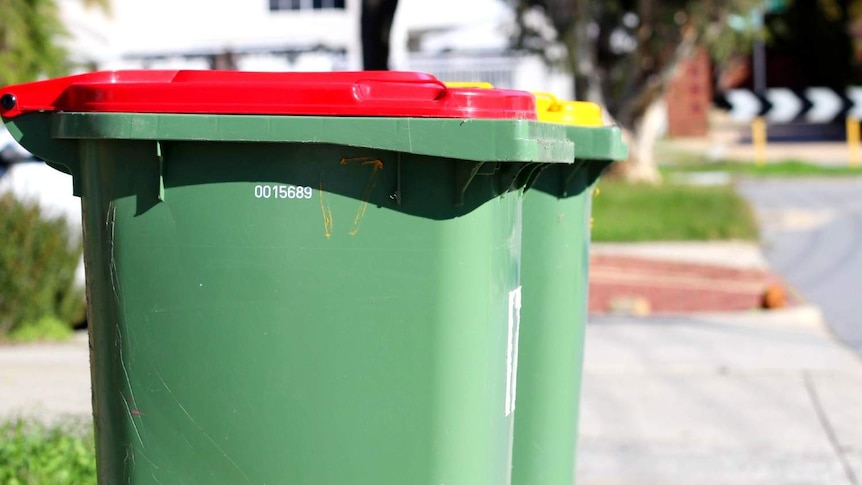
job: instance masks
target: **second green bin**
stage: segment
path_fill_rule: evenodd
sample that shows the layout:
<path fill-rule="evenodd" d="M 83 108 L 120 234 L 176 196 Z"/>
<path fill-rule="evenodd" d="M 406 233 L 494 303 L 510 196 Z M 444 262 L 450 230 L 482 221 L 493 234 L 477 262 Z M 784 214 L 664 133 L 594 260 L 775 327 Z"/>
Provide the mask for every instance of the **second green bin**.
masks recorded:
<path fill-rule="evenodd" d="M 523 298 L 519 351 L 517 408 L 516 412 L 513 460 L 513 485 L 572 485 L 575 481 L 576 446 L 578 437 L 579 404 L 588 298 L 588 276 L 591 202 L 594 185 L 600 174 L 612 161 L 626 158 L 627 150 L 618 127 L 603 126 L 600 107 L 591 103 L 559 102 L 552 97 L 538 95 L 539 119 L 566 125 L 567 135 L 575 144 L 575 163 L 571 165 L 550 165 L 542 170 L 532 188 L 527 191 L 523 206 L 522 272 Z"/>

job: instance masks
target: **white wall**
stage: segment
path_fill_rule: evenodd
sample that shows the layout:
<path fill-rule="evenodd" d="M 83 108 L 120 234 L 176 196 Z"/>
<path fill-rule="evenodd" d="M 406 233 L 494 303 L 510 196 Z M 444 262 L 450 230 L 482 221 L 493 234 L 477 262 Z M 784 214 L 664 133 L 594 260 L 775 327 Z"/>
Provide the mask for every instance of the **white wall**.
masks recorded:
<path fill-rule="evenodd" d="M 96 61 L 100 69 L 137 67 L 137 63 L 122 60 L 125 55 L 190 52 L 215 49 L 220 50 L 251 48 L 278 48 L 321 45 L 337 49 L 347 49 L 350 67 L 358 68 L 361 62 L 359 35 L 359 16 L 360 0 L 346 0 L 344 10 L 331 9 L 270 12 L 268 0 L 147 0 L 112 0 L 111 12 L 107 18 L 98 12 L 82 8 L 79 0 L 60 0 L 63 16 L 75 36 L 72 47 L 82 53 L 76 56 L 77 60 L 91 59 Z"/>
<path fill-rule="evenodd" d="M 178 54 L 206 51 L 326 46 L 347 51 L 347 59 L 338 59 L 326 52 L 311 52 L 289 60 L 285 55 L 255 54 L 236 58 L 241 69 L 259 71 L 298 70 L 318 71 L 361 68 L 360 19 L 361 0 L 346 0 L 345 10 L 312 10 L 269 12 L 269 0 L 112 0 L 112 11 L 107 17 L 95 10 L 83 8 L 81 0 L 60 0 L 64 19 L 75 35 L 72 47 L 78 61 L 95 61 L 98 69 L 127 69 L 144 67 L 168 69 L 205 69 L 209 66 L 206 58 L 184 58 Z M 425 65 L 430 72 L 464 71 L 463 64 L 475 63 L 468 57 L 453 61 L 437 54 L 447 51 L 483 51 L 502 53 L 508 41 L 509 30 L 514 21 L 513 13 L 504 0 L 400 0 L 393 25 L 390 65 L 393 69 L 409 69 Z M 572 94 L 570 77 L 553 72 L 537 58 L 520 57 L 512 62 L 482 59 L 486 64 L 501 65 L 510 72 L 512 88 L 551 91 L 566 99 Z M 423 42 L 426 62 L 412 61 L 407 49 L 408 32 L 417 31 L 438 31 Z M 177 56 L 144 62 L 123 58 L 130 55 L 173 53 Z M 473 65 L 484 72 L 497 67 Z"/>
<path fill-rule="evenodd" d="M 406 69 L 409 64 L 407 47 L 408 33 L 417 30 L 462 31 L 453 36 L 446 34 L 440 34 L 448 37 L 448 48 L 456 50 L 466 50 L 480 48 L 489 44 L 499 44 L 499 37 L 506 34 L 497 31 L 497 27 L 514 18 L 511 10 L 503 0 L 400 0 L 393 24 L 391 36 L 392 42 L 390 57 L 390 66 L 395 69 Z M 480 40 L 476 40 L 477 29 L 479 32 Z"/>
<path fill-rule="evenodd" d="M 346 49 L 348 54 L 347 68 L 358 69 L 362 66 L 359 24 L 361 0 L 345 0 L 345 10 L 312 10 L 269 12 L 269 0 L 111 0 L 111 11 L 107 16 L 94 9 L 84 9 L 82 0 L 59 0 L 63 18 L 74 34 L 71 45 L 77 61 L 95 61 L 100 69 L 140 68 L 140 61 L 122 60 L 125 55 L 185 52 L 216 49 L 221 50 L 258 47 L 301 46 L 320 45 Z M 392 67 L 405 66 L 407 33 L 411 30 L 441 29 L 470 26 L 488 31 L 490 42 L 498 44 L 501 33 L 494 29 L 512 15 L 504 0 L 400 0 L 392 32 Z M 269 66 L 268 70 L 281 68 L 280 63 L 257 59 L 249 62 L 257 66 Z M 475 48 L 480 41 L 466 37 L 456 47 L 463 49 Z M 175 67 L 185 61 L 163 62 L 159 67 Z M 318 60 L 311 63 L 321 65 Z"/>

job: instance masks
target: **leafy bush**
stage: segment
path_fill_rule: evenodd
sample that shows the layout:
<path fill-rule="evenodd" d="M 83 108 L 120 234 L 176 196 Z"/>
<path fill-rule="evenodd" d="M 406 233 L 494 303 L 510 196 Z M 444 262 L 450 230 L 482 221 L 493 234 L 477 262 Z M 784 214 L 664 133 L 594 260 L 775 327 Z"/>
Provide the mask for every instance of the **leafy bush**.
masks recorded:
<path fill-rule="evenodd" d="M 70 422 L 62 425 L 48 426 L 34 421 L 17 420 L 0 425 L 0 485 L 96 485 L 95 445 L 91 427 L 81 422 Z"/>
<path fill-rule="evenodd" d="M 56 319 L 70 326 L 84 319 L 85 304 L 84 290 L 75 282 L 75 274 L 82 252 L 82 243 L 78 234 L 74 232 L 64 217 L 47 215 L 36 203 L 18 200 L 13 194 L 0 194 L 0 300 L 0 339 L 8 338 L 11 332 L 19 332 L 25 327 L 39 324 L 46 319 Z"/>
<path fill-rule="evenodd" d="M 58 319 L 52 316 L 46 316 L 34 323 L 29 323 L 15 329 L 8 334 L 8 340 L 19 343 L 42 341 L 61 341 L 66 340 L 71 337 L 73 331 L 69 324 Z"/>

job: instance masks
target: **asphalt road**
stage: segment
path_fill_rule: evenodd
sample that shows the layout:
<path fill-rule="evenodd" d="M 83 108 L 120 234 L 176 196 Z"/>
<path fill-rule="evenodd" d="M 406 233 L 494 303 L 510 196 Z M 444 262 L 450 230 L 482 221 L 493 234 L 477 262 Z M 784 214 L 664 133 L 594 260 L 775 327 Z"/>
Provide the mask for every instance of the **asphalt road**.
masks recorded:
<path fill-rule="evenodd" d="M 764 251 L 771 268 L 781 275 L 810 302 L 820 307 L 827 323 L 835 335 L 862 356 L 862 179 L 817 179 L 747 180 L 740 183 L 737 188 L 752 204 L 761 223 Z"/>

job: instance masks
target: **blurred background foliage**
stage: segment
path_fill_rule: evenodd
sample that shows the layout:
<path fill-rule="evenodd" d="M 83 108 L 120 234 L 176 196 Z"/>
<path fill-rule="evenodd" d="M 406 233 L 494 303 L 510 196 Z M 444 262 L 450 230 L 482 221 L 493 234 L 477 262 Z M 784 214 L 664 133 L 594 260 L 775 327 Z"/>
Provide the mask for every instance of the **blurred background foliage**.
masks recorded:
<path fill-rule="evenodd" d="M 76 231 L 71 228 L 65 217 L 46 213 L 36 203 L 19 200 L 11 193 L 0 194 L 0 234 L 4 234 L 0 242 L 0 339 L 31 339 L 34 332 L 45 337 L 62 338 L 70 333 L 72 325 L 83 320 L 85 312 L 85 291 L 76 282 L 75 274 L 82 254 L 82 243 Z"/>

